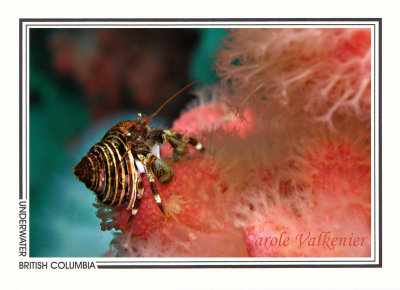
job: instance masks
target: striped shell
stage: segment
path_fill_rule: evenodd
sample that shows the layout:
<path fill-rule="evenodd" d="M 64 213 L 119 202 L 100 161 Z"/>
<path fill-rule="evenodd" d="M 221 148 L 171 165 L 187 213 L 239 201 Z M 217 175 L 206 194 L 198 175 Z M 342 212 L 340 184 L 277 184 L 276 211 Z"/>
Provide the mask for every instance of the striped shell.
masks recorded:
<path fill-rule="evenodd" d="M 113 207 L 117 207 L 122 206 L 129 210 L 133 208 L 136 198 L 137 190 L 137 186 L 140 181 L 140 175 L 135 166 L 134 157 L 130 150 L 126 155 L 123 162 L 121 163 L 122 158 L 128 149 L 126 145 L 128 139 L 126 133 L 133 125 L 133 120 L 119 123 L 108 131 L 98 144 L 97 142 L 75 167 L 73 171 L 80 181 L 86 184 L 86 186 L 96 194 L 98 200 Z"/>

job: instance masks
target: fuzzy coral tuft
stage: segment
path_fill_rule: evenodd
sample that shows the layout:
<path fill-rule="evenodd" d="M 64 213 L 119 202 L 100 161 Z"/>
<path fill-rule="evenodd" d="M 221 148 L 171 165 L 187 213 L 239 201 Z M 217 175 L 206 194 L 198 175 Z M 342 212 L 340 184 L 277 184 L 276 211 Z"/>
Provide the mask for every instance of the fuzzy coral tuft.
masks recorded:
<path fill-rule="evenodd" d="M 222 82 L 232 93 L 228 100 L 232 109 L 242 115 L 245 108 L 259 109 L 268 106 L 271 99 L 278 100 L 285 110 L 289 110 L 294 112 L 305 111 L 310 118 L 326 123 L 333 129 L 335 119 L 341 115 L 358 117 L 366 120 L 370 118 L 371 60 L 371 29 L 332 29 L 323 28 L 319 29 L 232 29 L 223 49 L 218 52 L 215 66 Z"/>
<path fill-rule="evenodd" d="M 183 131 L 187 132 L 191 134 L 197 135 L 203 131 L 211 131 L 220 128 L 227 132 L 228 131 L 241 137 L 244 138 L 254 129 L 254 119 L 252 111 L 249 109 L 244 110 L 243 115 L 241 119 L 234 115 L 232 111 L 223 103 L 226 97 L 222 88 L 217 86 L 211 86 L 198 90 L 197 91 L 197 99 L 188 105 L 188 110 L 186 111 L 173 123 L 172 130 Z"/>
<path fill-rule="evenodd" d="M 126 239 L 126 235 L 130 236 L 129 251 L 135 251 L 136 256 L 160 256 L 170 254 L 176 256 L 245 256 L 246 252 L 243 243 L 240 238 L 240 230 L 236 229 L 226 213 L 226 208 L 231 207 L 232 200 L 224 195 L 224 187 L 219 182 L 218 169 L 211 159 L 205 156 L 205 159 L 193 159 L 177 163 L 173 166 L 176 176 L 168 185 L 157 184 L 166 210 L 170 216 L 167 220 L 162 215 L 151 194 L 150 186 L 145 181 L 145 189 L 146 193 L 141 201 L 140 210 L 128 228 L 127 224 L 130 213 L 125 210 L 121 210 L 114 220 L 115 227 L 123 231 L 124 235 L 119 235 L 114 239 L 114 244 L 121 244 L 121 239 Z M 137 245 L 146 245 L 145 250 Z M 208 244 L 213 239 L 212 245 Z"/>

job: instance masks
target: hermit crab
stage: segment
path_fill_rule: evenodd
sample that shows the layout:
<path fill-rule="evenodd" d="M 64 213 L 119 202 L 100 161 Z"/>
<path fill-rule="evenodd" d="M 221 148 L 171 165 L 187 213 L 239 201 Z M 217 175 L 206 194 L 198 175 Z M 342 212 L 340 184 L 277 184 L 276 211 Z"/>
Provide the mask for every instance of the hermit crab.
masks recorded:
<path fill-rule="evenodd" d="M 100 142 L 96 143 L 73 169 L 74 174 L 91 190 L 95 193 L 99 201 L 114 208 L 123 207 L 132 212 L 129 221 L 137 214 L 144 191 L 141 174 L 147 177 L 155 200 L 164 216 L 169 217 L 163 206 L 155 182 L 156 177 L 161 184 L 167 184 L 174 178 L 174 172 L 166 162 L 160 158 L 160 144 L 169 143 L 173 150 L 173 158 L 176 163 L 188 153 L 188 145 L 193 146 L 199 153 L 204 151 L 203 145 L 196 139 L 171 130 L 157 129 L 151 129 L 148 125 L 164 106 L 181 92 L 199 81 L 187 85 L 171 97 L 153 114 L 148 118 L 139 113 L 136 120 L 132 120 L 121 122 L 108 130 Z"/>

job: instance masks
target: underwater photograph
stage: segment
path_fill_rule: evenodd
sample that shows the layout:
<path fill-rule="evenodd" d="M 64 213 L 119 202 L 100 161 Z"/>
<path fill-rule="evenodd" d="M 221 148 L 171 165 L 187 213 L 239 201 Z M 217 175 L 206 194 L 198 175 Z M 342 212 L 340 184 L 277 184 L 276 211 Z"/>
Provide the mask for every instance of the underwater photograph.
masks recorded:
<path fill-rule="evenodd" d="M 371 179 L 372 132 L 374 120 L 371 80 L 372 28 L 354 27 L 271 27 L 173 28 L 155 26 L 151 28 L 136 27 L 114 28 L 29 28 L 28 120 L 29 128 L 29 257 L 156 257 L 339 258 L 370 258 L 374 249 Z"/>

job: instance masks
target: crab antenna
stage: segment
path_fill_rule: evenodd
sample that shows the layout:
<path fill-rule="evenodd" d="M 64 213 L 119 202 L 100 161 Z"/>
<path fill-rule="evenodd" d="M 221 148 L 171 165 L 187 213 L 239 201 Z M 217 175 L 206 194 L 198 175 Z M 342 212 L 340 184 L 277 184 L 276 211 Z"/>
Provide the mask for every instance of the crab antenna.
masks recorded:
<path fill-rule="evenodd" d="M 193 85 L 197 83 L 202 81 L 203 80 L 199 80 L 194 82 L 193 82 L 187 85 L 180 90 L 163 103 L 156 112 L 151 115 L 147 123 L 149 123 L 161 110 L 165 105 L 178 95 L 183 91 Z"/>

